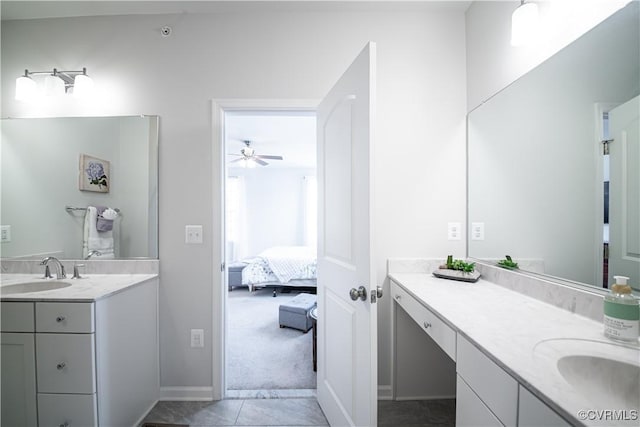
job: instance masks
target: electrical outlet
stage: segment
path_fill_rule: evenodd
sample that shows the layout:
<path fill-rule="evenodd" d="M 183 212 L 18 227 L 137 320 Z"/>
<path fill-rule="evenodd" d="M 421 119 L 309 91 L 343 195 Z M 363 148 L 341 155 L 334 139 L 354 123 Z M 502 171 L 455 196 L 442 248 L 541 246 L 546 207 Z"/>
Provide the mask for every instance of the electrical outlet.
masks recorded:
<path fill-rule="evenodd" d="M 185 225 L 185 242 L 188 244 L 203 244 L 203 225 Z"/>
<path fill-rule="evenodd" d="M 452 222 L 448 223 L 448 240 L 461 240 L 461 223 L 457 222 Z"/>
<path fill-rule="evenodd" d="M 11 226 L 9 225 L 2 225 L 4 226 L 0 226 L 0 242 L 4 243 L 7 242 L 11 242 Z"/>
<path fill-rule="evenodd" d="M 204 346 L 204 330 L 202 329 L 191 329 L 191 347 L 194 348 L 203 348 Z"/>
<path fill-rule="evenodd" d="M 471 226 L 471 239 L 480 241 L 485 239 L 485 233 L 484 228 L 485 224 L 482 222 L 474 222 Z"/>

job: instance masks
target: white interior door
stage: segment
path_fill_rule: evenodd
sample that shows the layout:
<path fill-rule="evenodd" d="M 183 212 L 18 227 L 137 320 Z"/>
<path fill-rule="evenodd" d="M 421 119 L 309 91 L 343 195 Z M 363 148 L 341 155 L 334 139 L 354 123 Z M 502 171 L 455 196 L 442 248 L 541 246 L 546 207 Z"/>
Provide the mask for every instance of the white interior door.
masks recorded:
<path fill-rule="evenodd" d="M 631 277 L 629 283 L 636 289 L 640 289 L 640 170 L 638 166 L 640 162 L 640 97 L 636 97 L 609 112 L 610 134 L 614 140 L 610 147 L 610 183 L 609 191 L 610 203 L 609 210 L 610 220 L 609 269 L 609 284 L 613 283 L 613 275 L 619 275 Z"/>
<path fill-rule="evenodd" d="M 375 426 L 377 421 L 377 315 L 376 304 L 372 303 L 371 292 L 375 292 L 376 284 L 372 258 L 372 230 L 371 145 L 375 104 L 375 43 L 369 43 L 351 65 L 320 104 L 317 112 L 318 146 L 318 318 L 318 400 L 331 426 Z M 367 295 L 352 301 L 349 290 L 363 286 Z"/>

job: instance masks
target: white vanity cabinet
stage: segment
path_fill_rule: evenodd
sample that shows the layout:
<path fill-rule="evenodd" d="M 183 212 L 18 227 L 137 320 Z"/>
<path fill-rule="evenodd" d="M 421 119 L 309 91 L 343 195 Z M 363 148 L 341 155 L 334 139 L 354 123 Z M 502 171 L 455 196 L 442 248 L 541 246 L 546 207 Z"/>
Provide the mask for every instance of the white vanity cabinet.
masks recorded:
<path fill-rule="evenodd" d="M 37 378 L 39 426 L 93 426 L 98 424 L 97 410 L 94 313 L 96 302 L 35 302 L 37 364 L 36 365 Z"/>
<path fill-rule="evenodd" d="M 460 304 L 459 300 L 455 301 L 449 297 L 448 283 L 435 280 L 419 286 L 405 286 L 391 279 L 390 284 L 392 300 L 408 314 L 409 323 L 415 322 L 423 332 L 427 333 L 446 355 L 441 359 L 430 359 L 429 370 L 436 371 L 445 371 L 448 367 L 446 362 L 455 361 L 455 380 L 446 378 L 448 382 L 455 383 L 456 409 L 456 427 L 563 427 L 572 425 L 534 395 L 507 372 L 509 366 L 499 366 L 480 345 L 466 337 L 464 329 L 460 329 L 447 317 L 436 316 L 427 306 L 427 302 L 441 313 L 446 313 L 451 304 Z M 395 339 L 394 362 L 412 360 L 404 354 L 399 354 L 398 338 L 406 333 L 396 324 L 394 331 Z M 396 390 L 405 390 L 407 386 L 397 382 L 412 381 L 412 377 L 396 375 L 395 398 L 407 398 Z M 403 371 L 411 371 L 416 378 L 424 366 L 417 363 L 412 363 L 408 366 L 403 366 Z M 420 348 L 414 341 L 409 347 L 404 339 L 403 353 L 410 353 Z M 438 293 L 438 289 L 432 289 L 427 293 L 428 286 L 436 287 L 442 284 L 442 292 Z M 409 329 L 409 325 L 403 324 L 403 329 Z M 429 357 L 426 353 L 420 356 Z"/>
<path fill-rule="evenodd" d="M 0 348 L 1 360 L 1 401 L 0 405 L 2 425 L 11 426 L 32 426 L 37 425 L 37 412 L 36 389 L 34 319 L 33 304 L 24 302 L 3 302 L 0 308 L 1 318 Z"/>
<path fill-rule="evenodd" d="M 2 302 L 2 426 L 57 426 L 74 427 L 136 425 L 157 400 L 159 391 L 157 308 L 157 277 L 92 302 L 81 300 Z"/>
<path fill-rule="evenodd" d="M 541 426 L 550 427 L 568 427 L 571 425 L 555 412 L 531 393 L 524 387 L 520 385 L 519 390 L 519 399 L 518 422 L 518 427 L 537 427 Z"/>
<path fill-rule="evenodd" d="M 457 393 L 456 416 L 457 426 L 502 425 L 509 427 L 517 425 L 518 397 L 518 382 L 460 334 L 457 335 L 457 360 L 458 388 Z M 498 423 L 479 424 L 478 420 L 483 419 L 490 420 L 492 415 Z M 471 392 L 463 392 L 466 386 Z M 470 399 L 478 399 L 472 403 Z"/>
<path fill-rule="evenodd" d="M 399 304 L 411 317 L 444 351 L 454 362 L 456 359 L 456 332 L 405 290 L 395 282 L 391 280 L 391 294 L 395 302 Z"/>

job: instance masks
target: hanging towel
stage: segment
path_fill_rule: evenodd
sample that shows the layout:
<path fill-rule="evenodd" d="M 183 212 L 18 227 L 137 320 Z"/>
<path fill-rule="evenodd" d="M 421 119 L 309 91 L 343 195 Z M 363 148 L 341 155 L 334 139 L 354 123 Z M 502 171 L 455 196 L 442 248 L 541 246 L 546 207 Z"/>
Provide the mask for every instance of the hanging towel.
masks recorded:
<path fill-rule="evenodd" d="M 89 252 L 93 250 L 99 251 L 102 255 L 98 259 L 115 259 L 113 231 L 98 231 L 97 226 L 98 211 L 96 207 L 88 205 L 85 217 L 84 226 L 83 253 L 83 258 L 86 258 Z"/>

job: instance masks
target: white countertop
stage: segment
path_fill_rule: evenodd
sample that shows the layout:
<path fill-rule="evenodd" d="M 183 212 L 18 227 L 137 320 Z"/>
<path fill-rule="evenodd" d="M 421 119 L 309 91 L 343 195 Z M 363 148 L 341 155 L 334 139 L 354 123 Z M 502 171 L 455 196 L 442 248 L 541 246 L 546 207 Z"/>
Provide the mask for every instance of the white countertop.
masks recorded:
<path fill-rule="evenodd" d="M 157 277 L 157 274 L 91 274 L 84 276 L 80 279 L 73 279 L 69 278 L 58 280 L 72 285 L 64 288 L 36 292 L 4 294 L 2 292 L 3 287 L 15 284 L 31 282 L 55 282 L 55 279 L 43 279 L 41 275 L 29 274 L 3 274 L 0 278 L 0 301 L 63 301 L 92 302 L 119 292 Z"/>
<path fill-rule="evenodd" d="M 466 337 L 519 382 L 555 410 L 575 424 L 594 425 L 612 425 L 611 421 L 605 422 L 582 420 L 578 414 L 580 410 L 606 409 L 611 410 L 627 410 L 628 415 L 639 408 L 610 407 L 597 398 L 588 399 L 578 394 L 572 386 L 563 379 L 548 351 L 534 350 L 539 342 L 557 339 L 576 339 L 578 347 L 582 340 L 599 341 L 608 344 L 614 343 L 604 336 L 602 324 L 481 279 L 476 284 L 436 278 L 430 274 L 420 273 L 394 273 L 389 276 L 459 333 Z M 603 345 L 608 350 L 612 350 L 606 355 L 623 360 L 635 352 L 621 347 Z M 637 418 L 628 424 L 638 426 Z M 616 425 L 627 425 L 623 422 L 616 422 Z"/>

